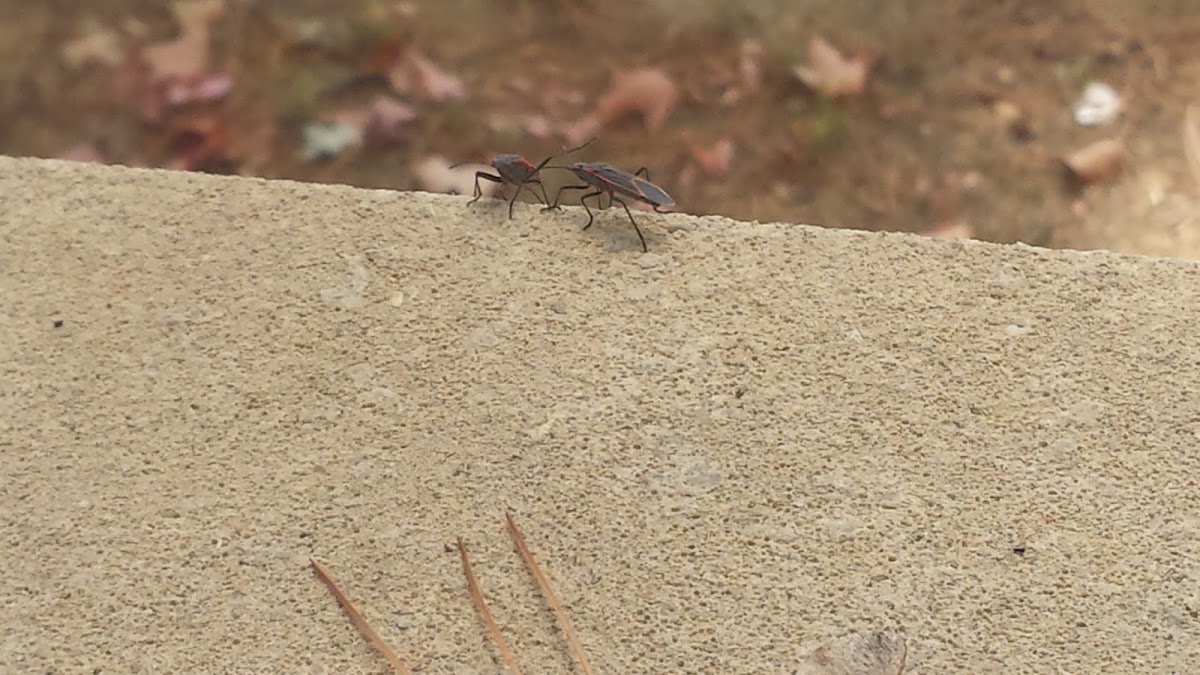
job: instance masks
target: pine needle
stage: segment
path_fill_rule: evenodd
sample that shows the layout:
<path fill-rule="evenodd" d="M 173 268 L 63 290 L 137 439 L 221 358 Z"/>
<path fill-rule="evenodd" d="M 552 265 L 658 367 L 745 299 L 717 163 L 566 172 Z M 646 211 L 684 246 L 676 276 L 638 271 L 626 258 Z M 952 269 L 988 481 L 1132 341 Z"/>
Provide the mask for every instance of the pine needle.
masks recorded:
<path fill-rule="evenodd" d="M 311 566 L 319 579 L 324 583 L 337 600 L 353 624 L 366 639 L 373 646 L 385 657 L 397 675 L 412 675 L 412 671 L 406 665 L 383 640 L 375 630 L 369 625 L 365 619 L 328 573 L 315 559 L 310 559 Z"/>
<path fill-rule="evenodd" d="M 514 653 L 510 649 L 492 615 L 488 608 L 469 560 L 468 553 L 462 538 L 458 536 L 457 544 L 471 597 L 477 611 L 485 623 L 488 635 L 498 650 L 504 663 L 512 675 L 523 675 Z"/>
<path fill-rule="evenodd" d="M 561 629 L 564 634 L 571 652 L 583 673 L 587 675 L 595 675 L 579 640 L 570 618 L 554 593 L 541 569 L 537 564 L 523 536 L 510 514 L 506 512 L 507 529 L 526 567 L 534 578 L 541 592 L 557 619 Z"/>

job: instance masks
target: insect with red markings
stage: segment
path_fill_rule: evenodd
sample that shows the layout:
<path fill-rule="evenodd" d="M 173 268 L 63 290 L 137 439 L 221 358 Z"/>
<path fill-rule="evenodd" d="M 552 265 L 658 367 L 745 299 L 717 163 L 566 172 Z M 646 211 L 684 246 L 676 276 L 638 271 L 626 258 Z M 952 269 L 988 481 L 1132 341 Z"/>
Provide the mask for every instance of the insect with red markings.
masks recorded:
<path fill-rule="evenodd" d="M 606 193 L 610 198 L 610 204 L 616 202 L 622 205 L 641 242 L 644 253 L 648 250 L 645 239 L 624 200 L 617 196 L 618 194 L 652 206 L 655 212 L 662 213 L 660 209 L 675 207 L 675 202 L 663 189 L 650 182 L 648 170 L 644 167 L 631 174 L 607 163 L 599 162 L 592 163 L 578 162 L 566 167 L 549 167 L 569 170 L 585 183 L 581 185 L 568 185 L 560 188 L 552 205 L 549 205 L 542 210 L 557 209 L 563 190 L 594 190 L 579 199 L 590 217 L 583 229 L 587 229 L 594 223 L 594 214 L 586 202 L 587 198 L 596 197 L 596 208 L 600 209 L 600 198 Z"/>
<path fill-rule="evenodd" d="M 542 203 L 549 206 L 548 196 L 540 179 L 539 172 L 552 159 L 581 149 L 598 139 L 594 138 L 577 147 L 563 150 L 542 160 L 536 166 L 519 154 L 502 154 L 494 155 L 490 163 L 499 175 L 495 175 L 482 171 L 477 171 L 475 175 L 473 199 L 468 202 L 468 206 L 479 200 L 483 196 L 479 181 L 482 179 L 502 185 L 513 185 L 518 188 L 509 201 L 509 218 L 513 219 L 513 209 L 516 199 L 527 186 L 537 185 L 541 190 Z M 460 166 L 465 163 L 452 164 L 450 168 Z M 532 187 L 528 187 L 529 191 L 533 192 Z"/>

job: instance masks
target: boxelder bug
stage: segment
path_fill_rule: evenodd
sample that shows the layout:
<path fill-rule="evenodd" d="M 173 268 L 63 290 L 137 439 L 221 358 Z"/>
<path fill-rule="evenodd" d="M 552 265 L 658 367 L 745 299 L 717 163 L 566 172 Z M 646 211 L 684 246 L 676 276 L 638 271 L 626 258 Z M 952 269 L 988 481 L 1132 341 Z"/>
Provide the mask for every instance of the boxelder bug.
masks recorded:
<path fill-rule="evenodd" d="M 661 208 L 676 206 L 674 200 L 662 189 L 649 181 L 648 171 L 644 166 L 633 174 L 618 169 L 607 163 L 594 163 L 576 162 L 567 167 L 550 167 L 568 169 L 586 184 L 580 185 L 568 185 L 560 188 L 552 205 L 548 205 L 544 210 L 558 208 L 559 199 L 563 190 L 584 190 L 591 189 L 595 191 L 582 196 L 580 201 L 589 215 L 589 220 L 583 229 L 585 230 L 594 223 L 594 215 L 586 203 L 586 198 L 597 197 L 597 208 L 600 209 L 600 197 L 604 194 L 610 195 L 610 202 L 615 201 L 623 206 L 640 239 L 644 252 L 648 251 L 645 239 L 625 202 L 615 195 L 620 194 L 652 206 L 656 212 L 662 213 Z"/>
<path fill-rule="evenodd" d="M 594 138 L 577 147 L 563 150 L 542 160 L 539 164 L 534 165 L 522 156 L 515 154 L 500 154 L 493 156 L 490 164 L 500 175 L 493 175 L 481 170 L 475 173 L 474 198 L 468 202 L 468 206 L 479 200 L 482 196 L 479 180 L 483 179 L 502 185 L 515 185 L 517 190 L 509 201 L 509 218 L 513 219 L 513 206 L 522 189 L 529 185 L 537 185 L 541 190 L 542 202 L 548 206 L 549 200 L 544 187 L 539 177 L 540 170 L 553 158 L 579 150 L 598 139 Z M 460 166 L 465 163 L 452 164 L 450 168 Z"/>

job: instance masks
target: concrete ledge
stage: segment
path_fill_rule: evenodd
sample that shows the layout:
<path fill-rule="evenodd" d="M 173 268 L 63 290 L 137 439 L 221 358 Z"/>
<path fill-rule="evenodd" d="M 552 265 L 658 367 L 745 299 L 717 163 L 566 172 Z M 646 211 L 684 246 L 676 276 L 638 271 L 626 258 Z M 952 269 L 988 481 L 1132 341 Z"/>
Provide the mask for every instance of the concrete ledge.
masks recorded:
<path fill-rule="evenodd" d="M 498 669 L 464 588 L 453 537 L 466 538 L 493 610 L 531 672 L 573 672 L 561 638 L 503 531 L 502 512 L 511 508 L 556 587 L 600 673 L 792 673 L 812 647 L 855 632 L 890 631 L 908 636 L 907 673 L 1186 673 L 1200 663 L 1200 337 L 1200 267 L 1192 263 L 677 216 L 640 215 L 652 252 L 644 256 L 621 210 L 608 211 L 585 233 L 581 209 L 550 214 L 488 202 L 465 208 L 466 198 L 0 158 L 0 614 L 0 673 L 379 673 L 383 669 L 306 566 L 310 555 L 323 561 L 391 644 L 424 673 L 494 673 Z"/>

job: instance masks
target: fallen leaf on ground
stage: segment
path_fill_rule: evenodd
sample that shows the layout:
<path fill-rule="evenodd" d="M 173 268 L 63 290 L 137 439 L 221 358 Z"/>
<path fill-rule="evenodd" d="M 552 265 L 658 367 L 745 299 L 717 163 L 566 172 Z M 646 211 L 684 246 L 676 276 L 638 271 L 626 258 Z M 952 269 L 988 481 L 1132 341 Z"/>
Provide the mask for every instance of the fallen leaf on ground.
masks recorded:
<path fill-rule="evenodd" d="M 303 129 L 304 147 L 304 157 L 306 161 L 315 162 L 325 161 L 337 156 L 350 147 L 361 144 L 362 138 L 362 132 L 360 126 L 343 122 L 312 122 Z"/>
<path fill-rule="evenodd" d="M 596 134 L 601 128 L 627 113 L 636 112 L 642 116 L 647 131 L 654 132 L 663 126 L 680 97 L 678 87 L 666 72 L 657 68 L 644 68 L 624 73 L 614 73 L 609 90 L 599 99 L 593 112 L 568 127 L 566 134 L 570 144 L 577 144 Z"/>
<path fill-rule="evenodd" d="M 70 161 L 85 162 L 104 163 L 104 158 L 95 143 L 89 141 L 80 143 L 61 154 L 56 158 Z"/>
<path fill-rule="evenodd" d="M 368 115 L 364 131 L 364 136 L 372 141 L 395 142 L 401 138 L 405 127 L 411 122 L 417 119 L 418 114 L 415 108 L 403 102 L 387 96 L 379 96 L 371 104 L 368 110 Z"/>
<path fill-rule="evenodd" d="M 172 123 L 174 133 L 171 144 L 175 157 L 168 165 L 173 169 L 190 171 L 199 170 L 222 164 L 229 164 L 229 158 L 226 151 L 229 139 L 229 128 L 223 120 L 212 116 L 202 116 Z"/>
<path fill-rule="evenodd" d="M 1082 126 L 1100 126 L 1109 124 L 1116 120 L 1120 114 L 1124 105 L 1120 96 L 1113 87 L 1105 83 L 1099 82 L 1091 82 L 1087 86 L 1075 107 L 1074 116 L 1076 123 Z"/>
<path fill-rule="evenodd" d="M 370 118 L 370 113 L 369 109 L 357 104 L 347 104 L 320 112 L 316 121 L 324 124 L 351 127 L 357 130 L 360 134 L 364 133 Z"/>
<path fill-rule="evenodd" d="M 544 139 L 553 135 L 555 130 L 553 125 L 545 115 L 538 114 L 526 117 L 523 121 L 522 128 L 529 135 L 535 138 Z"/>
<path fill-rule="evenodd" d="M 450 73 L 436 64 L 418 49 L 409 47 L 389 69 L 387 75 L 393 90 L 401 94 L 416 93 L 429 100 L 436 102 L 458 101 L 467 98 L 467 88 L 462 79 Z"/>
<path fill-rule="evenodd" d="M 745 95 L 754 93 L 761 87 L 762 77 L 762 62 L 763 50 L 761 44 L 753 40 L 746 40 L 741 44 L 740 48 L 736 82 L 727 84 L 720 97 L 721 103 L 727 105 L 733 104 L 741 100 Z"/>
<path fill-rule="evenodd" d="M 474 195 L 475 175 L 478 170 L 494 174 L 494 169 L 485 164 L 466 164 L 451 168 L 451 163 L 442 157 L 435 155 L 417 161 L 412 168 L 419 187 L 427 192 Z M 491 197 L 498 193 L 501 185 L 488 181 L 480 181 L 479 184 L 484 197 Z"/>
<path fill-rule="evenodd" d="M 124 50 L 120 36 L 114 31 L 106 27 L 93 17 L 88 17 L 82 21 L 81 36 L 64 44 L 59 52 L 68 67 L 77 70 L 90 63 L 97 63 L 110 67 L 119 64 L 124 57 Z"/>
<path fill-rule="evenodd" d="M 831 97 L 850 96 L 860 94 L 864 89 L 868 66 L 867 59 L 861 55 L 851 58 L 847 58 L 824 38 L 818 36 L 811 39 L 808 48 L 809 64 L 795 66 L 794 73 L 806 85 Z"/>
<path fill-rule="evenodd" d="M 418 85 L 428 98 L 436 102 L 455 101 L 466 99 L 467 94 L 466 85 L 460 78 L 450 73 L 434 63 L 423 54 L 414 50 L 409 57 L 416 72 Z"/>
<path fill-rule="evenodd" d="M 727 175 L 731 167 L 734 154 L 734 145 L 731 138 L 723 138 L 708 146 L 693 146 L 691 150 L 692 157 L 705 173 L 713 177 L 719 177 Z"/>
<path fill-rule="evenodd" d="M 164 95 L 167 104 L 173 106 L 179 106 L 191 103 L 213 102 L 222 99 L 229 94 L 232 89 L 233 83 L 232 77 L 226 73 L 216 73 L 199 75 L 183 78 L 174 78 L 166 84 Z"/>
<path fill-rule="evenodd" d="M 210 22 L 223 10 L 225 0 L 177 0 L 173 6 L 180 28 L 180 36 L 172 41 L 146 47 L 142 51 L 144 59 L 150 67 L 154 79 L 187 78 L 206 71 L 209 65 Z"/>
<path fill-rule="evenodd" d="M 179 0 L 173 4 L 179 28 L 179 37 L 164 43 L 144 47 L 135 51 L 135 60 L 141 64 L 130 64 L 119 77 L 124 78 L 126 84 L 134 89 L 134 96 L 144 120 L 156 122 L 162 121 L 164 109 L 192 103 L 212 102 L 225 98 L 233 87 L 232 77 L 227 73 L 214 73 L 209 70 L 210 53 L 209 48 L 211 22 L 224 8 L 224 0 Z"/>
<path fill-rule="evenodd" d="M 933 238 L 951 240 L 970 239 L 974 239 L 974 232 L 972 227 L 968 224 L 961 221 L 944 223 L 926 231 L 925 235 Z"/>
<path fill-rule="evenodd" d="M 347 104 L 321 113 L 318 120 L 306 130 L 306 144 L 310 148 L 305 152 L 310 161 L 318 161 L 339 154 L 351 145 L 373 143 L 392 143 L 402 139 L 406 125 L 418 117 L 418 112 L 411 106 L 390 96 L 382 95 L 376 97 L 369 105 Z"/>
<path fill-rule="evenodd" d="M 378 39 L 360 66 L 363 72 L 391 79 L 393 69 L 401 61 L 408 38 L 401 34 L 391 34 Z M 400 85 L 407 86 L 407 80 L 392 83 L 394 88 Z M 403 92 L 397 89 L 397 93 L 405 94 L 410 93 L 406 88 Z"/>
<path fill-rule="evenodd" d="M 1064 164 L 1075 177 L 1086 183 L 1104 182 L 1115 178 L 1120 169 L 1124 154 L 1124 148 L 1121 142 L 1115 139 L 1106 139 L 1091 144 L 1072 153 L 1063 159 Z"/>

